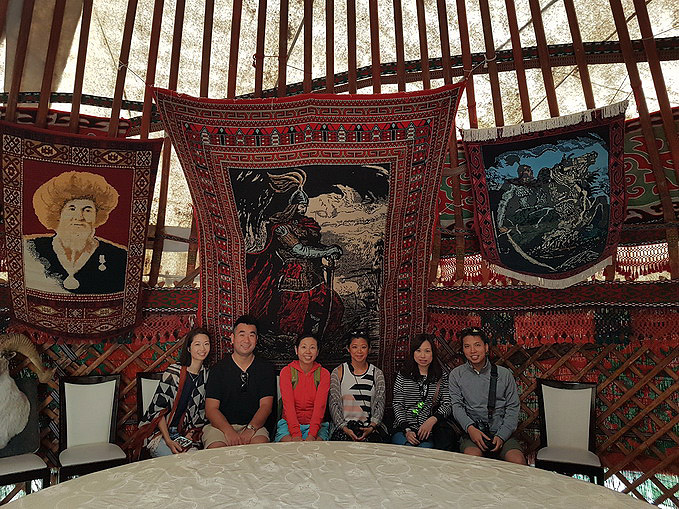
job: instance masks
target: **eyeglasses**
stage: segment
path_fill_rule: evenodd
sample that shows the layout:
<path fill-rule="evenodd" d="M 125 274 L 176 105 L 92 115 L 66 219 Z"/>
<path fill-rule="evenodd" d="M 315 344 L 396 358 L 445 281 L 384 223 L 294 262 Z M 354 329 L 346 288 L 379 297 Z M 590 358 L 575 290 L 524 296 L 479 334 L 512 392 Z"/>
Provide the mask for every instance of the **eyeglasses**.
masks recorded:
<path fill-rule="evenodd" d="M 248 388 L 249 373 L 245 371 L 242 371 L 240 375 L 241 383 L 241 389 L 240 387 L 241 392 L 246 392 Z"/>

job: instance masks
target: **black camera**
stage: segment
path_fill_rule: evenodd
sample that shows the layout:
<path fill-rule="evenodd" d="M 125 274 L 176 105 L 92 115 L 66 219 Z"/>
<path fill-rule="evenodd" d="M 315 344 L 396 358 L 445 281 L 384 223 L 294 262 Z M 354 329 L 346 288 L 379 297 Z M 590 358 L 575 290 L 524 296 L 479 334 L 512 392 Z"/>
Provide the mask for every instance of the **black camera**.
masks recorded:
<path fill-rule="evenodd" d="M 347 422 L 347 426 L 356 436 L 360 437 L 363 433 L 363 429 L 365 426 L 362 422 L 354 420 L 352 420 Z"/>
<path fill-rule="evenodd" d="M 478 422 L 474 424 L 482 433 L 488 437 L 488 439 L 484 438 L 483 437 L 483 441 L 487 448 L 487 451 L 484 452 L 484 455 L 489 456 L 497 456 L 500 451 L 492 451 L 496 446 L 493 441 L 494 437 L 490 430 L 490 426 L 484 422 Z"/>

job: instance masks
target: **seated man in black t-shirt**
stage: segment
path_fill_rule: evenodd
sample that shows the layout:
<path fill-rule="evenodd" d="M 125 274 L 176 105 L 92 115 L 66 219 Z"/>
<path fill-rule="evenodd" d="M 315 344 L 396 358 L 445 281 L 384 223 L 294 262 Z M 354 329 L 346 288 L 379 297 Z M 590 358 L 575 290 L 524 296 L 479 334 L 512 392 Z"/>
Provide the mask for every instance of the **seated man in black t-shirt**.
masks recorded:
<path fill-rule="evenodd" d="M 269 434 L 265 424 L 272 410 L 275 390 L 275 372 L 273 366 L 265 360 L 255 356 L 253 352 L 257 342 L 257 320 L 246 314 L 236 321 L 231 337 L 233 345 L 233 352 L 211 368 L 206 388 L 206 415 L 210 422 L 203 430 L 203 443 L 206 448 L 213 448 L 254 443 L 265 443 L 269 441 Z"/>

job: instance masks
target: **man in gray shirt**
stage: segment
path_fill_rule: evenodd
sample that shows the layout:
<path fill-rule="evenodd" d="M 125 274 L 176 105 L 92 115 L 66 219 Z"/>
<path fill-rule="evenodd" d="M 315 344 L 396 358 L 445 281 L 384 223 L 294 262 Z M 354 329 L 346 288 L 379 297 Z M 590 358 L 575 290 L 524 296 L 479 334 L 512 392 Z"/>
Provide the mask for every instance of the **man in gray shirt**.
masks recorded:
<path fill-rule="evenodd" d="M 492 417 L 492 422 L 489 422 L 488 400 L 492 366 L 488 358 L 488 337 L 480 328 L 467 328 L 459 333 L 465 357 L 468 362 L 450 371 L 449 384 L 454 417 L 466 433 L 461 439 L 460 451 L 466 454 L 478 456 L 491 453 L 507 461 L 525 465 L 526 461 L 519 443 L 512 435 L 517 426 L 520 403 L 516 383 L 510 370 L 497 365 L 497 383 L 495 407 Z"/>

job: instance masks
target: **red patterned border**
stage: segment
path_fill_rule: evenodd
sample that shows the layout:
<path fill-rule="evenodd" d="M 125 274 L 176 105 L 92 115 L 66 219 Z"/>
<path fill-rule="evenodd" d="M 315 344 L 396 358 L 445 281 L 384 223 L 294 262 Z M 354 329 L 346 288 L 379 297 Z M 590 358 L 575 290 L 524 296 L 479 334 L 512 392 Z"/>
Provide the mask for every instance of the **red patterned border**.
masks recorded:
<path fill-rule="evenodd" d="M 555 309 L 565 307 L 590 306 L 633 306 L 644 307 L 667 306 L 679 306 L 679 281 L 655 281 L 653 282 L 633 282 L 629 283 L 607 282 L 583 283 L 563 289 L 550 289 L 535 287 L 486 287 L 480 288 L 460 287 L 429 290 L 429 308 L 457 310 L 499 310 L 522 309 Z"/>

